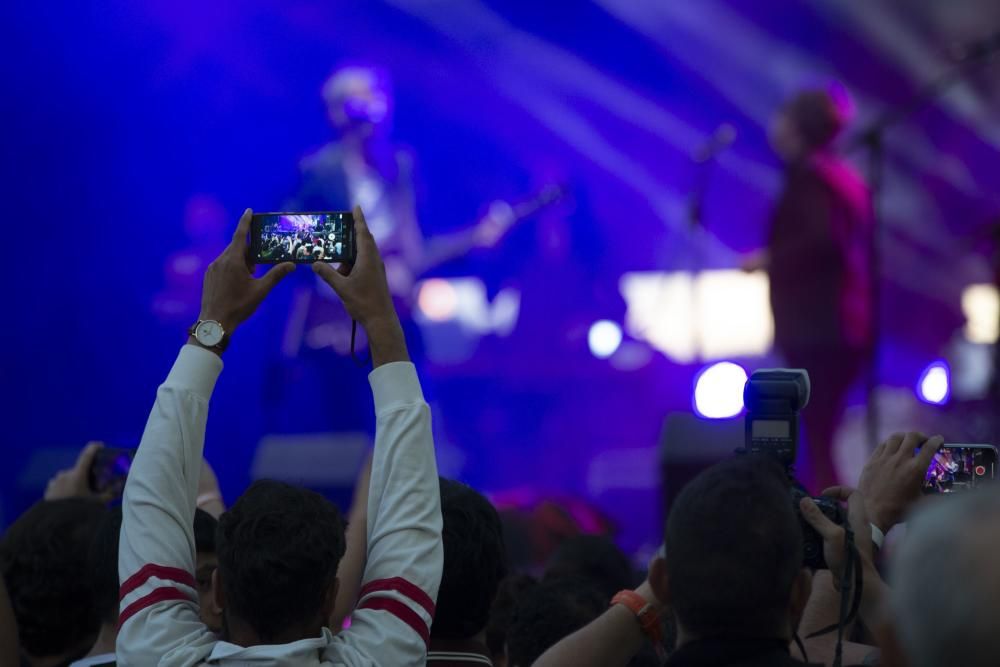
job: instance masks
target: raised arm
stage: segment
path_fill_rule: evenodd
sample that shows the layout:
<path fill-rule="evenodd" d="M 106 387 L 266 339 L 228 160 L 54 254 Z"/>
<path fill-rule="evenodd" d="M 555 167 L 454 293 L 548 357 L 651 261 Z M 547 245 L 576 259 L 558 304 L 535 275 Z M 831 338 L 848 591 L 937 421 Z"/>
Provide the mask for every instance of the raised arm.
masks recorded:
<path fill-rule="evenodd" d="M 222 366 L 220 349 L 206 349 L 193 336 L 181 351 L 165 382 L 160 387 L 125 487 L 119 557 L 120 594 L 121 598 L 117 652 L 121 664 L 158 664 L 166 653 L 184 644 L 184 655 L 174 654 L 178 660 L 192 662 L 207 655 L 214 640 L 198 618 L 198 594 L 195 586 L 193 521 L 197 498 L 209 401 Z M 247 240 L 252 211 L 246 210 L 230 245 L 208 268 L 204 281 L 201 320 L 217 321 L 229 336 L 254 310 L 279 280 L 293 269 L 294 265 L 278 265 L 258 281 L 252 277 L 252 267 L 247 262 Z"/>
<path fill-rule="evenodd" d="M 374 241 L 360 209 L 354 211 L 358 244 L 358 263 L 339 272 L 322 263 L 313 267 L 340 295 L 349 313 L 367 330 L 375 368 L 370 376 L 377 418 L 377 430 L 368 497 L 367 556 L 357 609 L 351 617 L 351 627 L 337 637 L 339 656 L 348 655 L 380 664 L 423 664 L 443 565 L 439 488 L 428 406 L 425 402 L 388 289 L 384 268 Z"/>

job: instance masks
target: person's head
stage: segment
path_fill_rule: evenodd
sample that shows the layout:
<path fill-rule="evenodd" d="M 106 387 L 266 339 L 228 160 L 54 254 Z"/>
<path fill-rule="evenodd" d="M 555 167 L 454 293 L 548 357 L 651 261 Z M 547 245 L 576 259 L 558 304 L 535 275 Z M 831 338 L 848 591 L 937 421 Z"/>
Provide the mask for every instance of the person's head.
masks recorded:
<path fill-rule="evenodd" d="M 636 575 L 627 557 L 608 537 L 594 535 L 578 535 L 566 539 L 556 550 L 550 560 L 545 572 L 545 579 L 573 576 L 578 576 L 594 583 L 609 601 L 619 590 L 632 589 L 637 585 Z"/>
<path fill-rule="evenodd" d="M 95 640 L 101 620 L 95 612 L 91 573 L 89 569 L 89 549 L 93 533 L 107 509 L 99 502 L 77 498 L 38 502 L 9 527 L 0 544 L 0 570 L 4 576 L 17 622 L 22 651 L 33 658 L 57 657 L 76 658 L 87 652 Z"/>
<path fill-rule="evenodd" d="M 89 563 L 94 600 L 94 608 L 102 624 L 113 627 L 117 626 L 119 610 L 119 584 L 118 557 L 119 537 L 122 521 L 122 511 L 120 505 L 109 509 L 99 521 L 90 544 Z"/>
<path fill-rule="evenodd" d="M 516 573 L 508 576 L 501 583 L 491 609 L 485 637 L 485 642 L 490 652 L 493 663 L 497 667 L 506 667 L 508 663 L 506 655 L 507 636 L 511 625 L 518 600 L 528 591 L 538 585 L 537 580 L 526 574 Z"/>
<path fill-rule="evenodd" d="M 654 561 L 649 579 L 658 597 L 671 607 L 676 618 L 680 642 L 711 636 L 769 637 L 791 639 L 809 595 L 811 578 L 803 566 L 803 536 L 783 468 L 763 455 L 745 455 L 722 462 L 701 473 L 684 488 L 670 507 L 665 536 L 665 567 L 662 560 Z"/>
<path fill-rule="evenodd" d="M 393 105 L 391 81 L 387 72 L 380 68 L 368 65 L 345 66 L 334 71 L 323 85 L 321 93 L 327 108 L 328 118 L 335 129 L 343 135 L 367 138 L 383 132 L 390 123 Z"/>
<path fill-rule="evenodd" d="M 216 550 L 216 536 L 218 521 L 209 513 L 200 508 L 196 510 L 194 521 L 194 530 L 196 554 L 195 578 L 199 595 L 200 615 L 203 623 L 215 632 L 220 632 L 222 628 L 222 610 L 216 605 L 212 595 L 212 576 L 218 565 L 218 560 Z"/>
<path fill-rule="evenodd" d="M 776 115 L 769 129 L 769 137 L 773 148 L 784 161 L 790 163 L 796 162 L 828 147 L 842 130 L 846 121 L 844 113 L 830 92 L 822 89 L 803 90 L 789 100 Z"/>
<path fill-rule="evenodd" d="M 598 588 L 585 579 L 567 577 L 544 581 L 537 586 L 524 591 L 516 603 L 511 624 L 507 634 L 507 664 L 511 667 L 527 667 L 535 662 L 546 650 L 565 637 L 591 622 L 607 609 L 609 602 Z"/>
<path fill-rule="evenodd" d="M 482 495 L 467 485 L 452 480 L 440 479 L 440 488 L 443 531 L 444 567 L 430 636 L 441 639 L 471 639 L 483 632 L 487 625 L 491 608 L 501 582 L 507 574 L 506 551 L 499 515 L 491 503 Z"/>
<path fill-rule="evenodd" d="M 232 640 L 236 635 L 249 637 L 256 643 L 284 643 L 318 635 L 327 622 L 333 609 L 337 588 L 336 569 L 345 551 L 345 529 L 340 513 L 334 505 L 314 491 L 271 480 L 261 480 L 252 484 L 228 511 L 219 518 L 216 542 L 218 567 L 213 578 L 213 593 L 216 604 L 223 610 L 224 633 Z"/>
<path fill-rule="evenodd" d="M 889 603 L 891 626 L 883 629 L 880 645 L 883 649 L 883 663 L 889 667 L 928 667 L 940 665 L 961 665 L 965 667 L 983 667 L 996 664 L 1000 649 L 1000 635 L 996 632 L 995 620 L 1000 611 L 1000 572 L 995 566 L 996 554 L 1000 552 L 1000 489 L 990 488 L 933 499 L 907 522 L 906 535 L 892 561 Z"/>

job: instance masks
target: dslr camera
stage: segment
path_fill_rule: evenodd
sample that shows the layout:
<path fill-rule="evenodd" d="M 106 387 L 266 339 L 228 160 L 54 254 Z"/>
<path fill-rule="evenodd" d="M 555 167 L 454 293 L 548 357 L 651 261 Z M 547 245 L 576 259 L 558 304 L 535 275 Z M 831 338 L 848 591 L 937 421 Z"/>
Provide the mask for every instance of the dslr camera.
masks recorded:
<path fill-rule="evenodd" d="M 764 454 L 775 458 L 785 469 L 789 479 L 791 500 L 800 522 L 804 540 L 804 565 L 813 569 L 826 569 L 822 538 L 802 517 L 799 508 L 800 499 L 810 496 L 794 476 L 794 463 L 798 447 L 799 427 L 799 413 L 809 403 L 810 383 L 807 371 L 800 369 L 761 369 L 752 373 L 744 388 L 744 401 L 747 411 L 745 421 L 745 452 Z M 812 498 L 824 515 L 838 525 L 846 524 L 846 513 L 838 502 L 830 498 L 820 496 Z"/>

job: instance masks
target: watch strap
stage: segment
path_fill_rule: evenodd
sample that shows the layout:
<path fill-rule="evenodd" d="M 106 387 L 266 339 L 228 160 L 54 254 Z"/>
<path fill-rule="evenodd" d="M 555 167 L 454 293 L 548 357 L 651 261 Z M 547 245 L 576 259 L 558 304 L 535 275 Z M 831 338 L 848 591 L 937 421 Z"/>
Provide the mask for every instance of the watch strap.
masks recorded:
<path fill-rule="evenodd" d="M 660 611 L 657 606 L 649 602 L 642 596 L 634 591 L 626 589 L 618 592 L 611 600 L 611 606 L 622 605 L 631 611 L 636 617 L 643 633 L 653 642 L 655 647 L 662 647 L 663 634 Z"/>

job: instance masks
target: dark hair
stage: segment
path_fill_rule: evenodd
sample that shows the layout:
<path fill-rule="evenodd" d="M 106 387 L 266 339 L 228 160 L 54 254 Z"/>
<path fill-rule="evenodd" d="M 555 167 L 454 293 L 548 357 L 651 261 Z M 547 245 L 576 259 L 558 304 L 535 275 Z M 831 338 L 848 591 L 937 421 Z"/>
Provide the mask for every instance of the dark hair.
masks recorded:
<path fill-rule="evenodd" d="M 636 574 L 624 553 L 607 537 L 595 535 L 577 535 L 569 538 L 562 542 L 550 560 L 543 577 L 547 579 L 571 576 L 578 576 L 592 582 L 602 593 L 608 602 L 619 590 L 632 589 L 637 585 Z"/>
<path fill-rule="evenodd" d="M 90 545 L 89 560 L 95 611 L 101 622 L 107 624 L 117 624 L 119 611 L 119 578 L 118 565 L 119 539 L 122 522 L 122 506 L 114 506 L 99 521 Z"/>
<path fill-rule="evenodd" d="M 100 619 L 94 612 L 91 574 L 88 569 L 88 552 L 93 533 L 106 508 L 98 502 L 76 498 L 48 501 L 40 501 L 27 510 L 7 531 L 0 546 L 0 568 L 4 576 L 19 629 L 19 638 L 22 649 L 32 656 L 41 657 L 62 655 L 82 648 L 85 653 L 95 638 L 100 625 Z"/>
<path fill-rule="evenodd" d="M 218 524 L 218 520 L 206 511 L 196 507 L 193 527 L 194 533 L 196 552 L 214 554 L 216 551 L 216 535 Z"/>
<path fill-rule="evenodd" d="M 497 657 L 506 655 L 506 645 L 508 632 L 512 622 L 515 609 L 517 602 L 526 592 L 539 584 L 535 578 L 526 574 L 516 573 L 508 576 L 501 582 L 492 606 L 486 632 L 486 644 L 492 656 Z"/>
<path fill-rule="evenodd" d="M 431 632 L 432 636 L 442 639 L 469 639 L 487 627 L 490 611 L 501 582 L 507 574 L 506 550 L 500 518 L 495 508 L 484 496 L 465 484 L 441 478 L 440 490 L 443 525 L 442 537 L 444 554 L 444 567 Z"/>
<path fill-rule="evenodd" d="M 226 600 L 226 615 L 238 618 L 250 626 L 264 643 L 288 630 L 309 622 L 320 614 L 329 589 L 335 579 L 338 564 L 345 551 L 344 525 L 338 509 L 321 495 L 310 490 L 271 480 L 262 480 L 253 483 L 219 521 L 216 540 L 219 576 Z"/>
<path fill-rule="evenodd" d="M 785 624 L 793 580 L 803 565 L 803 538 L 784 471 L 776 462 L 761 455 L 745 455 L 717 464 L 700 474 L 683 489 L 670 508 L 665 537 L 666 561 L 672 608 L 680 625 L 694 636 L 723 635 L 774 636 Z"/>
<path fill-rule="evenodd" d="M 512 667 L 527 667 L 535 662 L 548 648 L 598 617 L 608 607 L 608 602 L 600 591 L 590 582 L 584 579 L 568 577 L 544 581 L 536 587 L 526 590 L 517 602 L 507 637 L 508 664 Z"/>
<path fill-rule="evenodd" d="M 837 136 L 843 128 L 845 121 L 832 96 L 826 90 L 816 89 L 801 91 L 787 103 L 784 110 L 788 117 L 797 128 L 809 151 L 821 149 L 830 144 Z"/>

